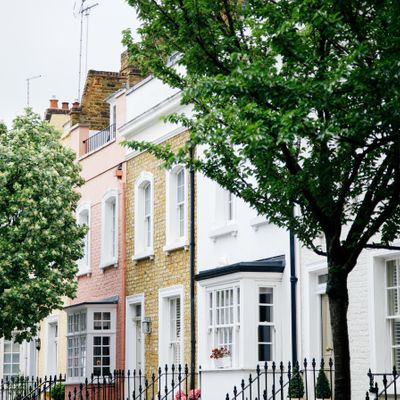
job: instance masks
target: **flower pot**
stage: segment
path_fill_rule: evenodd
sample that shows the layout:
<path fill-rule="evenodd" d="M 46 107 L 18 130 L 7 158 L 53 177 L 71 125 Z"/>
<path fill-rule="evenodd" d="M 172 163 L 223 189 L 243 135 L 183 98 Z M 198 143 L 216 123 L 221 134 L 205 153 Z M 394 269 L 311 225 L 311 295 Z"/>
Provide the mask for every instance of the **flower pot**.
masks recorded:
<path fill-rule="evenodd" d="M 220 369 L 227 368 L 231 367 L 232 361 L 231 362 L 231 357 L 221 357 L 223 358 L 214 359 L 214 363 L 215 367 Z"/>

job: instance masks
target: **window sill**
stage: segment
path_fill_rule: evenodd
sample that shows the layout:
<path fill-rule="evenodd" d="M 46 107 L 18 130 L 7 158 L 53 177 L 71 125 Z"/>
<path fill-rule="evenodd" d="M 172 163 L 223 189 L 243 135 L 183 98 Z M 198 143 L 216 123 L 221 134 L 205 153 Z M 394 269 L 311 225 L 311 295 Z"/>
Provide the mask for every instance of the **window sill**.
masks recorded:
<path fill-rule="evenodd" d="M 262 226 L 268 224 L 268 220 L 263 216 L 258 216 L 256 217 L 251 219 L 250 222 L 250 226 L 256 231 Z"/>
<path fill-rule="evenodd" d="M 238 228 L 237 224 L 230 224 L 211 230 L 209 233 L 209 238 L 213 240 L 214 242 L 219 238 L 225 236 L 231 236 L 236 237 L 238 232 Z"/>
<path fill-rule="evenodd" d="M 86 269 L 81 269 L 77 272 L 76 277 L 79 277 L 77 278 L 84 276 L 90 276 L 92 273 L 90 268 L 84 268 Z"/>
<path fill-rule="evenodd" d="M 250 368 L 236 367 L 218 368 L 212 367 L 208 367 L 206 368 L 202 368 L 202 373 L 207 373 L 222 372 L 241 371 L 251 371 L 256 369 L 254 368 Z"/>
<path fill-rule="evenodd" d="M 118 265 L 118 259 L 115 258 L 115 259 L 104 261 L 103 260 L 100 264 L 100 269 L 104 269 L 103 270 L 109 267 L 117 267 Z"/>
<path fill-rule="evenodd" d="M 188 250 L 189 246 L 189 244 L 187 240 L 179 240 L 179 241 L 172 243 L 168 243 L 163 247 L 163 251 L 169 254 L 173 251 L 175 250 L 182 249 Z"/>
<path fill-rule="evenodd" d="M 154 252 L 153 248 L 152 248 L 136 254 L 132 257 L 132 261 L 136 262 L 135 263 L 141 260 L 148 259 L 153 260 L 154 258 Z"/>

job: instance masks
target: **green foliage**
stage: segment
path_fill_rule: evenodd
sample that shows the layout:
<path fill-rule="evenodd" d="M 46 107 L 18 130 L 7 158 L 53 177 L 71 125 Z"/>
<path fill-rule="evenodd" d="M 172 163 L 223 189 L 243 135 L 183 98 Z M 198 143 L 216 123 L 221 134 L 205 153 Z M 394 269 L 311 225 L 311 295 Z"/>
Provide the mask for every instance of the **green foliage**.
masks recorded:
<path fill-rule="evenodd" d="M 31 337 L 36 334 L 36 324 L 53 310 L 63 306 L 62 296 L 74 297 L 76 288 L 75 276 L 76 270 L 76 260 L 82 256 L 82 240 L 86 229 L 76 224 L 75 211 L 79 195 L 75 189 L 83 183 L 74 153 L 62 146 L 59 140 L 60 134 L 28 109 L 27 114 L 15 119 L 12 130 L 0 125 L 0 322 L 0 337 L 11 338 L 13 331 L 19 331 L 14 339 L 19 340 Z"/>
<path fill-rule="evenodd" d="M 292 399 L 300 399 L 303 397 L 304 393 L 304 385 L 302 376 L 299 370 L 299 368 L 298 364 L 293 368 L 291 380 L 289 386 L 288 396 Z"/>
<path fill-rule="evenodd" d="M 331 397 L 331 391 L 330 387 L 329 382 L 323 369 L 321 368 L 319 371 L 317 379 L 316 388 L 316 397 L 319 399 L 330 399 Z"/>
<path fill-rule="evenodd" d="M 53 386 L 50 393 L 53 400 L 64 400 L 65 398 L 65 388 L 64 384 L 60 383 L 57 383 L 57 384 Z"/>
<path fill-rule="evenodd" d="M 175 154 L 167 147 L 131 142 L 130 147 L 150 151 L 170 165 L 175 162 L 190 164 L 188 152 L 190 146 L 204 145 L 194 165 L 196 169 L 240 197 L 278 226 L 292 229 L 305 245 L 320 254 L 325 254 L 325 250 L 314 242 L 324 232 L 328 251 L 337 256 L 344 277 L 352 270 L 359 254 L 374 234 L 381 231 L 383 243 L 391 242 L 400 232 L 400 169 L 397 161 L 400 153 L 399 73 L 400 53 L 400 3 L 392 0 L 364 2 L 325 0 L 236 1 L 192 0 L 130 0 L 143 24 L 139 31 L 140 41 L 134 42 L 128 30 L 124 35 L 124 41 L 129 47 L 132 61 L 183 92 L 183 103 L 194 105 L 193 117 L 179 115 L 169 117 L 190 129 L 190 142 Z M 176 65 L 167 65 L 166 58 L 175 52 L 181 53 Z M 291 213 L 296 204 L 296 216 Z"/>

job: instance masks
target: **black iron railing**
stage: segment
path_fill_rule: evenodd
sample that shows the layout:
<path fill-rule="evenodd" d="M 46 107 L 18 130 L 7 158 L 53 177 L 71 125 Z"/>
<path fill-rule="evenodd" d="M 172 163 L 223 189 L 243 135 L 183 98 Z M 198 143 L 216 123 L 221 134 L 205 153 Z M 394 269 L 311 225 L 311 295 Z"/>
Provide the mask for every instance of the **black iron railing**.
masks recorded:
<path fill-rule="evenodd" d="M 66 392 L 66 400 L 165 400 L 190 399 L 189 380 L 190 373 L 187 365 L 184 366 L 178 365 L 159 367 L 157 372 L 147 376 L 140 370 L 115 371 L 110 375 L 102 377 L 93 376 L 81 383 L 74 385 L 73 389 Z M 196 375 L 196 379 L 201 385 L 201 371 Z"/>
<path fill-rule="evenodd" d="M 109 142 L 115 139 L 116 135 L 116 125 L 112 124 L 105 129 L 94 134 L 87 139 L 83 141 L 85 149 L 85 154 L 93 151 L 99 148 Z"/>
<path fill-rule="evenodd" d="M 400 400 L 399 387 L 399 374 L 394 366 L 392 372 L 386 373 L 372 373 L 370 369 L 368 373 L 369 383 L 369 389 L 366 394 L 366 400 L 385 399 L 389 398 L 395 400 Z"/>
<path fill-rule="evenodd" d="M 232 394 L 227 393 L 225 399 L 228 400 L 263 400 L 304 399 L 309 400 L 318 398 L 333 399 L 333 384 L 334 374 L 332 358 L 326 366 L 323 359 L 318 366 L 316 360 L 312 359 L 310 365 L 305 358 L 302 365 L 296 364 L 293 368 L 290 362 L 285 366 L 282 362 L 278 364 L 274 362 L 266 363 L 261 367 L 257 366 L 254 373 L 249 375 L 248 380 L 242 379 L 239 387 L 234 386 Z M 320 381 L 325 383 L 317 384 L 318 378 L 322 374 Z M 317 397 L 321 395 L 322 393 L 323 397 Z"/>
<path fill-rule="evenodd" d="M 59 375 L 61 376 L 53 376 L 43 378 L 45 379 L 30 377 L 23 377 L 21 376 L 8 378 L 1 380 L 0 389 L 0 400 L 46 400 L 49 394 L 51 394 L 57 384 L 63 385 L 65 381 L 65 376 Z"/>

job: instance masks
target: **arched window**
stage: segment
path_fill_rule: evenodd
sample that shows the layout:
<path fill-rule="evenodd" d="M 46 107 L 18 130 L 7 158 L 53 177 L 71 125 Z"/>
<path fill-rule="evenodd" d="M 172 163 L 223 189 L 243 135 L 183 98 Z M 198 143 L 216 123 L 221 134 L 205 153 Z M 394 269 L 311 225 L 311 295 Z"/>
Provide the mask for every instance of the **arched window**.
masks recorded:
<path fill-rule="evenodd" d="M 102 231 L 101 254 L 101 267 L 105 267 L 117 264 L 118 260 L 118 206 L 117 208 L 118 200 L 118 191 L 113 189 L 108 191 L 103 198 L 102 203 Z"/>
<path fill-rule="evenodd" d="M 78 262 L 78 274 L 82 274 L 87 273 L 90 269 L 90 205 L 86 203 L 79 206 L 77 212 L 77 220 L 78 224 L 88 226 L 89 228 L 83 240 L 83 254 L 82 258 Z"/>
<path fill-rule="evenodd" d="M 187 175 L 185 169 L 181 166 L 177 166 L 167 173 L 166 186 L 166 235 L 166 245 L 164 249 L 167 251 L 187 245 Z"/>
<path fill-rule="evenodd" d="M 153 200 L 154 196 L 153 175 L 147 172 L 142 172 L 135 183 L 135 208 L 134 225 L 135 223 L 134 259 L 139 259 L 153 256 Z"/>

